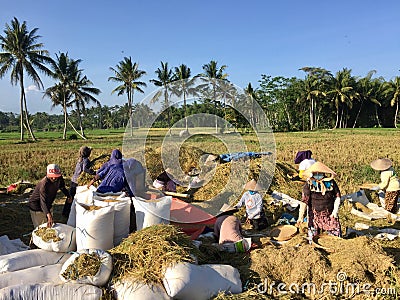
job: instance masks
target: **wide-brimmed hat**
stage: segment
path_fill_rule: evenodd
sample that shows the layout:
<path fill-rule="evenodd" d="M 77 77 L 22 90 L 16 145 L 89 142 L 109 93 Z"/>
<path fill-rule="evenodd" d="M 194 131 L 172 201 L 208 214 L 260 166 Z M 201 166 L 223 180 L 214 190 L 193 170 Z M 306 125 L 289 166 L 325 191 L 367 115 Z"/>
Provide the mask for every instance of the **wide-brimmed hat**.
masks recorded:
<path fill-rule="evenodd" d="M 194 176 L 192 177 L 197 176 L 200 174 L 201 170 L 196 168 L 192 168 L 188 173 L 189 176 Z"/>
<path fill-rule="evenodd" d="M 313 173 L 326 173 L 331 174 L 331 177 L 334 177 L 338 175 L 331 169 L 321 162 L 317 161 L 307 169 L 304 171 L 303 176 L 308 177 L 306 178 L 312 177 Z"/>
<path fill-rule="evenodd" d="M 232 206 L 228 204 L 224 203 L 219 212 L 219 215 L 229 213 L 227 212 L 231 212 L 233 213 L 238 211 L 238 208 Z"/>
<path fill-rule="evenodd" d="M 380 171 L 386 170 L 390 168 L 392 166 L 392 162 L 390 159 L 384 158 L 380 158 L 382 159 L 377 159 L 371 162 L 370 166 L 374 169 Z"/>
<path fill-rule="evenodd" d="M 209 154 L 206 159 L 205 162 L 206 165 L 210 165 L 216 162 L 219 157 L 219 156 L 211 154 Z"/>
<path fill-rule="evenodd" d="M 56 178 L 61 176 L 61 170 L 59 166 L 60 165 L 54 164 L 49 164 L 47 167 L 47 172 L 46 176 L 50 178 Z"/>
<path fill-rule="evenodd" d="M 251 181 L 247 182 L 244 188 L 246 190 L 255 191 L 259 191 L 263 189 L 262 186 L 258 184 L 256 180 L 252 179 Z"/>
<path fill-rule="evenodd" d="M 298 230 L 298 229 L 296 226 L 292 225 L 281 225 L 274 227 L 270 232 L 270 234 L 269 234 L 271 238 L 277 241 L 286 241 L 290 239 L 295 235 L 297 234 Z"/>

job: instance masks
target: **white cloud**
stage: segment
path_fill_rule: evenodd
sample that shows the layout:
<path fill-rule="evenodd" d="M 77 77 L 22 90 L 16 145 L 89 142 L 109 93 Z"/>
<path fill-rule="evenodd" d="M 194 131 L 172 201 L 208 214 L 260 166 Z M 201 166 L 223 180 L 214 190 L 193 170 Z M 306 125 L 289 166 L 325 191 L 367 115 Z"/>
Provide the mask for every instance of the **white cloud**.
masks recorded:
<path fill-rule="evenodd" d="M 31 85 L 26 88 L 26 92 L 37 92 L 40 90 L 36 87 L 38 86 L 32 85 Z"/>

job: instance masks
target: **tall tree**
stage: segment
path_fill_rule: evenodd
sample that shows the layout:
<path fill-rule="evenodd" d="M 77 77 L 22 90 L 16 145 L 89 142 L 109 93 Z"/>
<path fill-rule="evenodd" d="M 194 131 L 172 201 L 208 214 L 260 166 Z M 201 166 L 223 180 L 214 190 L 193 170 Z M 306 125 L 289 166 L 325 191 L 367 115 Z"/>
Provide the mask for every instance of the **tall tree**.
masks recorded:
<path fill-rule="evenodd" d="M 82 72 L 77 72 L 70 86 L 70 91 L 73 97 L 71 101 L 75 106 L 79 125 L 81 133 L 81 136 L 85 137 L 82 122 L 81 113 L 85 111 L 85 106 L 91 102 L 96 103 L 94 104 L 100 105 L 100 102 L 92 95 L 98 95 L 102 92 L 98 88 L 92 87 L 93 83 L 85 76 L 82 75 Z"/>
<path fill-rule="evenodd" d="M 56 54 L 56 58 L 51 64 L 52 76 L 57 82 L 52 86 L 46 89 L 46 91 L 43 97 L 49 97 L 52 101 L 54 106 L 61 105 L 63 109 L 64 117 L 64 122 L 63 137 L 64 141 L 67 138 L 66 133 L 67 133 L 68 115 L 68 109 L 72 104 L 70 102 L 72 95 L 72 89 L 75 79 L 81 71 L 78 66 L 81 61 L 80 59 L 75 60 L 70 58 L 67 53 L 63 53 Z M 74 130 L 79 134 L 73 126 L 72 123 L 70 123 Z M 85 137 L 81 136 L 83 138 Z"/>
<path fill-rule="evenodd" d="M 184 105 L 185 128 L 188 133 L 187 107 L 187 97 L 190 93 L 194 96 L 197 95 L 196 89 L 193 87 L 194 83 L 194 79 L 189 79 L 191 76 L 191 69 L 184 64 L 182 64 L 177 67 L 175 67 L 175 71 L 173 77 L 173 93 L 179 97 L 183 95 Z"/>
<path fill-rule="evenodd" d="M 168 132 L 171 133 L 170 131 L 171 125 L 171 120 L 169 100 L 169 92 L 170 84 L 173 80 L 173 73 L 172 69 L 169 69 L 168 64 L 168 62 L 165 62 L 165 63 L 161 61 L 161 68 L 157 68 L 155 72 L 157 76 L 157 79 L 151 79 L 150 82 L 159 87 L 162 87 L 164 96 L 164 107 L 167 111 Z M 159 99 L 161 95 L 161 91 L 157 93 L 156 93 L 152 100 L 150 101 L 153 102 L 153 103 Z"/>
<path fill-rule="evenodd" d="M 213 60 L 212 60 L 208 63 L 203 65 L 202 68 L 205 71 L 199 75 L 207 78 L 207 79 L 211 81 L 213 98 L 212 100 L 214 103 L 215 110 L 216 109 L 218 101 L 217 100 L 217 93 L 218 81 L 221 80 L 227 80 L 228 74 L 224 73 L 227 66 L 225 65 L 220 66 L 222 67 L 218 67 L 218 62 Z M 215 115 L 215 125 L 216 133 L 218 133 L 218 117 L 219 116 Z"/>
<path fill-rule="evenodd" d="M 326 93 L 324 91 L 324 87 L 327 77 L 331 76 L 330 72 L 322 68 L 314 67 L 304 67 L 300 69 L 307 73 L 307 75 L 304 81 L 304 88 L 302 92 L 301 100 L 305 100 L 310 102 L 310 107 L 309 111 L 310 115 L 310 130 L 312 130 L 316 127 L 318 127 L 317 121 L 318 119 L 316 115 L 317 105 L 317 101 L 318 99 L 326 96 Z"/>
<path fill-rule="evenodd" d="M 119 83 L 121 84 L 115 88 L 112 93 L 116 92 L 118 96 L 122 95 L 125 93 L 127 94 L 128 102 L 129 116 L 131 131 L 131 137 L 133 134 L 133 122 L 132 118 L 133 96 L 135 91 L 143 93 L 142 87 L 147 87 L 146 83 L 138 80 L 147 73 L 142 70 L 138 69 L 138 64 L 132 61 L 131 57 L 124 57 L 124 60 L 119 62 L 116 68 L 110 67 L 110 70 L 114 72 L 114 76 L 109 77 L 107 80 Z"/>
<path fill-rule="evenodd" d="M 396 105 L 394 121 L 394 127 L 397 128 L 398 114 L 399 110 L 400 92 L 400 77 L 396 76 L 394 79 L 388 82 L 385 82 L 384 87 L 384 94 L 387 95 L 390 99 L 390 103 L 391 107 Z"/>
<path fill-rule="evenodd" d="M 24 79 L 25 73 L 39 89 L 43 88 L 43 84 L 36 70 L 37 69 L 48 75 L 52 72 L 44 65 L 53 62 L 47 50 L 43 49 L 44 44 L 37 42 L 41 36 L 37 35 L 38 28 L 28 31 L 27 26 L 25 21 L 21 24 L 15 16 L 10 25 L 6 24 L 4 35 L 0 35 L 0 43 L 1 47 L 4 52 L 0 52 L 0 79 L 11 69 L 11 82 L 13 86 L 19 83 L 20 87 L 20 140 L 24 141 L 24 126 L 26 126 L 32 139 L 36 140 L 30 125 L 29 116 L 25 92 Z"/>
<path fill-rule="evenodd" d="M 334 128 L 342 128 L 346 127 L 344 121 L 345 109 L 346 105 L 351 109 L 353 100 L 357 95 L 353 88 L 355 82 L 351 75 L 351 70 L 345 68 L 342 70 L 337 72 L 335 77 L 331 77 L 329 91 L 326 93 L 328 98 L 332 99 L 333 102 L 336 108 L 336 120 Z"/>

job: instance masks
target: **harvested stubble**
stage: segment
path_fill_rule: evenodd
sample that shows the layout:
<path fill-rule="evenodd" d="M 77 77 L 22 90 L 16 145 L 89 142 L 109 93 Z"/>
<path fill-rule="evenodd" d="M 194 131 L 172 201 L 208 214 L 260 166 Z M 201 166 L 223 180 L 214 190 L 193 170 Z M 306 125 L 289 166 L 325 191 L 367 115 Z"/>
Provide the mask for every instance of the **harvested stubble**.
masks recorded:
<path fill-rule="evenodd" d="M 113 258 L 113 282 L 123 279 L 131 279 L 145 283 L 162 283 L 162 279 L 166 268 L 177 262 L 184 261 L 191 262 L 195 261 L 193 255 L 198 258 L 202 253 L 195 247 L 188 236 L 172 225 L 154 225 L 133 233 L 123 240 L 121 244 L 109 251 Z"/>
<path fill-rule="evenodd" d="M 88 253 L 83 253 L 77 256 L 72 264 L 70 264 L 62 274 L 63 277 L 68 280 L 77 280 L 82 278 L 86 276 L 95 276 L 99 271 L 102 262 L 100 256 L 96 253 L 86 254 Z"/>
<path fill-rule="evenodd" d="M 40 227 L 34 231 L 35 234 L 40 237 L 43 241 L 47 242 L 51 241 L 56 242 L 63 240 L 57 235 L 57 231 L 55 229 L 44 227 Z"/>

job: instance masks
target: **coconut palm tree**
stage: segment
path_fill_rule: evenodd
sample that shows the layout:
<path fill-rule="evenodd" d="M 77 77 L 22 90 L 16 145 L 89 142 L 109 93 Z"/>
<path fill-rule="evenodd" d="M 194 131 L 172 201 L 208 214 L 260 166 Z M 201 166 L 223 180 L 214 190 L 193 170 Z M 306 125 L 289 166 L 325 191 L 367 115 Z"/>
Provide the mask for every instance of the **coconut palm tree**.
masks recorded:
<path fill-rule="evenodd" d="M 159 100 L 162 93 L 164 94 L 164 107 L 167 111 L 168 132 L 171 134 L 170 130 L 171 124 L 171 117 L 169 101 L 169 95 L 170 83 L 174 80 L 173 77 L 173 73 L 172 69 L 169 69 L 168 64 L 168 62 L 165 62 L 165 63 L 161 61 L 161 68 L 157 68 L 155 72 L 157 76 L 157 79 L 152 79 L 149 81 L 155 85 L 155 86 L 162 87 L 163 91 L 158 91 L 151 100 L 151 104 Z"/>
<path fill-rule="evenodd" d="M 354 121 L 353 128 L 355 128 L 361 111 L 365 102 L 369 101 L 375 104 L 375 113 L 377 122 L 380 127 L 380 122 L 377 113 L 377 106 L 381 106 L 381 104 L 378 100 L 382 86 L 383 78 L 378 78 L 372 79 L 372 77 L 376 72 L 376 70 L 371 70 L 366 76 L 360 79 L 356 83 L 357 96 L 356 100 L 360 101 L 360 106 Z"/>
<path fill-rule="evenodd" d="M 82 72 L 77 72 L 69 88 L 72 96 L 73 96 L 71 103 L 75 105 L 81 134 L 82 137 L 86 137 L 85 136 L 82 124 L 81 112 L 85 112 L 85 104 L 92 102 L 96 104 L 96 105 L 100 105 L 100 102 L 92 95 L 98 95 L 102 92 L 98 88 L 92 87 L 93 83 L 85 76 L 82 77 Z"/>
<path fill-rule="evenodd" d="M 256 120 L 255 117 L 255 103 L 258 99 L 259 98 L 258 95 L 257 90 L 252 87 L 251 83 L 248 83 L 247 87 L 244 90 L 245 93 L 251 103 L 250 114 L 251 118 L 250 122 L 254 129 L 255 127 Z"/>
<path fill-rule="evenodd" d="M 179 97 L 183 95 L 184 105 L 185 128 L 188 133 L 187 107 L 187 97 L 190 93 L 193 97 L 197 95 L 197 88 L 193 87 L 195 79 L 189 79 L 191 76 L 191 69 L 184 64 L 179 65 L 181 66 L 175 67 L 175 71 L 173 77 L 173 81 L 172 87 L 173 93 Z"/>
<path fill-rule="evenodd" d="M 60 53 L 56 54 L 56 58 L 51 64 L 52 76 L 57 82 L 54 86 L 47 88 L 45 92 L 43 97 L 49 97 L 52 101 L 54 106 L 60 105 L 63 107 L 64 119 L 63 139 L 66 140 L 67 125 L 69 121 L 68 118 L 68 108 L 72 105 L 70 102 L 72 95 L 72 90 L 73 84 L 75 79 L 81 71 L 78 66 L 81 61 L 80 59 L 75 60 L 70 58 L 67 53 Z M 80 135 L 73 126 L 72 123 L 70 123 L 73 129 Z M 80 137 L 84 138 L 83 136 Z"/>
<path fill-rule="evenodd" d="M 351 70 L 345 68 L 342 70 L 337 72 L 335 77 L 332 76 L 330 83 L 330 90 L 325 94 L 333 101 L 336 108 L 336 121 L 335 125 L 333 129 L 345 127 L 343 119 L 344 115 L 345 105 L 346 105 L 351 109 L 353 100 L 357 95 L 353 88 L 354 82 L 355 82 L 351 74 Z"/>
<path fill-rule="evenodd" d="M 43 84 L 36 70 L 36 68 L 48 76 L 52 72 L 44 65 L 53 62 L 47 50 L 43 49 L 43 44 L 37 41 L 41 36 L 37 35 L 38 28 L 28 31 L 27 26 L 25 21 L 21 24 L 15 16 L 10 25 L 6 24 L 4 35 L 0 35 L 0 43 L 1 47 L 4 52 L 0 52 L 0 79 L 9 71 L 11 71 L 11 82 L 14 86 L 19 83 L 20 87 L 20 129 L 21 131 L 20 138 L 22 142 L 24 138 L 24 126 L 26 126 L 31 138 L 35 141 L 36 139 L 30 125 L 24 83 L 24 75 L 27 75 L 39 89 L 43 88 Z"/>
<path fill-rule="evenodd" d="M 394 127 L 397 128 L 397 124 L 399 108 L 400 94 L 400 77 L 397 76 L 392 80 L 384 83 L 384 94 L 388 96 L 390 99 L 390 105 L 393 106 L 397 105 L 396 106 L 394 122 Z"/>
<path fill-rule="evenodd" d="M 112 94 L 115 93 L 119 96 L 125 93 L 127 94 L 128 102 L 129 115 L 131 131 L 131 137 L 133 134 L 133 121 L 131 117 L 132 115 L 133 96 L 135 91 L 143 93 L 142 87 L 147 87 L 146 83 L 138 80 L 147 73 L 142 70 L 138 69 L 138 64 L 132 61 L 131 57 L 124 57 L 124 60 L 119 62 L 116 68 L 110 67 L 110 70 L 114 72 L 114 76 L 109 77 L 108 80 L 109 81 L 120 83 L 112 92 Z"/>
<path fill-rule="evenodd" d="M 326 70 L 321 68 L 315 67 L 304 67 L 300 69 L 307 73 L 304 83 L 303 89 L 301 93 L 302 94 L 298 101 L 304 100 L 310 102 L 310 107 L 309 111 L 310 117 L 310 130 L 312 130 L 316 127 L 318 127 L 317 122 L 317 117 L 315 112 L 317 107 L 317 99 L 327 96 L 323 89 L 327 78 L 332 75 Z"/>
<path fill-rule="evenodd" d="M 208 63 L 203 65 L 202 68 L 205 72 L 199 75 L 207 78 L 207 80 L 211 81 L 212 88 L 212 92 L 214 105 L 215 109 L 216 109 L 218 101 L 217 100 L 217 93 L 218 81 L 221 80 L 227 80 L 228 74 L 224 73 L 227 66 L 223 65 L 219 68 L 217 61 L 212 60 Z M 215 115 L 215 123 L 216 133 L 218 133 L 218 117 L 219 116 Z"/>

